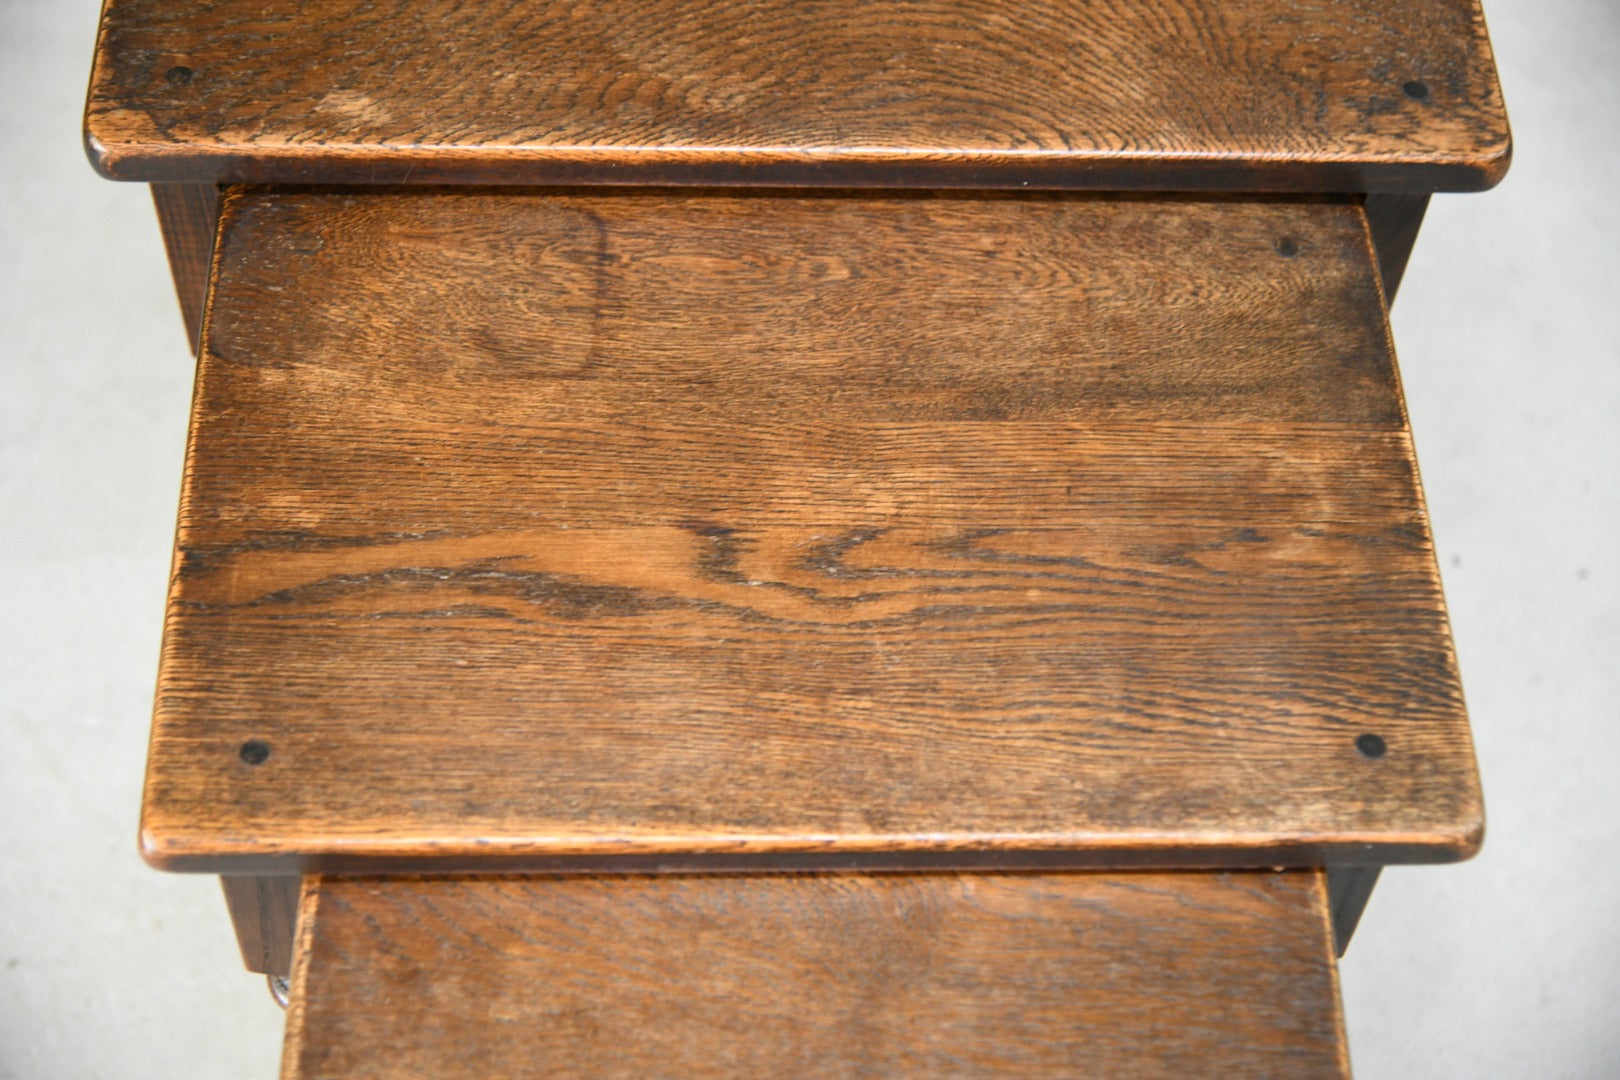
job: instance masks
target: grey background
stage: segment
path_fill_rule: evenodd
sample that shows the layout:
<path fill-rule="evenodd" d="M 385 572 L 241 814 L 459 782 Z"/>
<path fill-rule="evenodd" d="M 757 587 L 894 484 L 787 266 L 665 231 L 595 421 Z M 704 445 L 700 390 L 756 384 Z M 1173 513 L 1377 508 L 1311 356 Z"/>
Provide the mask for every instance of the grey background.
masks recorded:
<path fill-rule="evenodd" d="M 1620 1077 L 1619 861 L 1620 639 L 1620 219 L 1612 186 L 1620 175 L 1620 5 L 1613 0 L 1486 0 L 1518 144 L 1515 167 L 1495 192 L 1435 200 L 1394 313 L 1396 335 L 1487 791 L 1490 836 L 1473 863 L 1388 871 L 1341 971 L 1353 1059 L 1360 1077 Z M 190 363 L 146 189 L 96 179 L 79 148 L 79 118 L 98 8 L 93 0 L 0 0 L 0 584 L 0 1077 L 271 1077 L 277 1069 L 282 1016 L 257 978 L 242 973 L 215 880 L 151 872 L 135 856 L 135 825 L 188 402 Z"/>

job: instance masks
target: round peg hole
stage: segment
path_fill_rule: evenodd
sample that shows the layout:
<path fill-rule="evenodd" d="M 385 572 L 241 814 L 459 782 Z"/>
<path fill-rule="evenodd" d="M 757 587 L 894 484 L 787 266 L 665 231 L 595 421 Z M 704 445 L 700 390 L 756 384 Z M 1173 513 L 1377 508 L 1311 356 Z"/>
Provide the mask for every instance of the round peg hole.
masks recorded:
<path fill-rule="evenodd" d="M 173 86 L 183 86 L 189 83 L 193 77 L 193 71 L 188 67 L 181 65 L 170 67 L 165 74 L 166 81 Z"/>
<path fill-rule="evenodd" d="M 1285 236 L 1276 240 L 1273 246 L 1276 253 L 1285 258 L 1292 258 L 1297 256 L 1300 252 L 1299 242 L 1293 236 Z"/>
<path fill-rule="evenodd" d="M 256 766 L 265 762 L 271 754 L 269 743 L 257 739 L 244 742 L 239 749 L 239 757 L 245 763 L 252 766 Z"/>
<path fill-rule="evenodd" d="M 1402 88 L 1405 95 L 1414 100 L 1425 100 L 1429 95 L 1429 89 L 1424 81 L 1412 80 L 1404 83 Z"/>
<path fill-rule="evenodd" d="M 1368 733 L 1357 736 L 1355 743 L 1357 750 L 1365 757 L 1371 759 L 1382 758 L 1387 752 L 1387 745 L 1384 739 L 1377 734 Z"/>

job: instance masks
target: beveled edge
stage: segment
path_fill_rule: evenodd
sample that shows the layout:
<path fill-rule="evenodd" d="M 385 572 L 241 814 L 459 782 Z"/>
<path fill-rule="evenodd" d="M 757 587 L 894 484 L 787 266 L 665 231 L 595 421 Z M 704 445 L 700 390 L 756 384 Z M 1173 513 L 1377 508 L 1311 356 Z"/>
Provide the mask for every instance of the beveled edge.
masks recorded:
<path fill-rule="evenodd" d="M 1339 965 L 1339 954 L 1333 921 L 1332 900 L 1326 869 L 1314 873 L 1311 888 L 1315 902 L 1313 906 L 1318 914 L 1321 954 L 1329 959 L 1326 966 L 1334 1015 L 1333 1019 L 1336 1035 L 1337 1062 L 1341 1076 L 1348 1080 L 1352 1075 L 1347 1027 L 1343 1002 L 1342 981 Z"/>
<path fill-rule="evenodd" d="M 1388 192 L 1392 193 L 1477 192 L 1496 186 L 1511 165 L 1512 140 L 1504 125 L 1501 142 L 1484 146 L 1476 153 L 1455 155 L 1304 157 L 1281 154 L 1203 154 L 1095 151 L 912 152 L 886 149 L 682 149 L 630 151 L 598 148 L 516 148 L 328 146 L 315 154 L 298 147 L 220 148 L 120 138 L 97 128 L 95 116 L 86 115 L 84 135 L 87 158 L 98 173 L 109 180 L 154 182 L 401 185 L 406 184 L 654 186 L 726 186 L 1178 191 L 1278 193 Z"/>
<path fill-rule="evenodd" d="M 1342 834 L 1226 833 L 1167 834 L 1093 833 L 994 836 L 796 836 L 688 835 L 573 837 L 489 836 L 450 840 L 403 836 L 294 836 L 272 841 L 161 826 L 144 813 L 139 846 L 147 864 L 165 871 L 220 873 L 718 873 L 854 870 L 858 871 L 1117 869 L 1221 869 L 1446 863 L 1464 861 L 1479 852 L 1485 834 L 1483 808 L 1477 805 L 1453 824 L 1422 832 L 1347 832 Z"/>
<path fill-rule="evenodd" d="M 315 928 L 322 895 L 320 877 L 308 876 L 301 881 L 294 928 L 292 968 L 289 978 L 289 988 L 279 1077 L 294 1077 L 298 1075 L 298 1062 L 303 1049 L 306 1015 L 305 1009 L 310 963 L 313 953 Z M 1337 976 L 1335 972 L 1335 991 L 1337 991 Z"/>

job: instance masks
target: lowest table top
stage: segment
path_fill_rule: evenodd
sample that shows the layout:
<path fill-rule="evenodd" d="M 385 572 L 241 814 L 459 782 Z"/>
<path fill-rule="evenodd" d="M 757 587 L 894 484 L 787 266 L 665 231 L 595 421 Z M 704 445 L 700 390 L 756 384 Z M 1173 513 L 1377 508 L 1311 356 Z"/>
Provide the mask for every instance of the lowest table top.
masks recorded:
<path fill-rule="evenodd" d="M 284 1080 L 549 1076 L 644 1077 L 1228 1077 L 1347 1078 L 1349 1074 L 1324 884 L 1319 870 L 1275 873 L 953 874 L 548 877 L 312 878 L 305 883 L 283 1062 Z"/>
<path fill-rule="evenodd" d="M 1482 817 L 1472 749 L 1364 215 L 1353 201 L 928 195 L 510 192 L 232 192 L 225 204 L 196 392 L 144 810 L 143 849 L 162 866 L 210 870 L 1294 864 L 1456 859 L 1478 846 Z"/>

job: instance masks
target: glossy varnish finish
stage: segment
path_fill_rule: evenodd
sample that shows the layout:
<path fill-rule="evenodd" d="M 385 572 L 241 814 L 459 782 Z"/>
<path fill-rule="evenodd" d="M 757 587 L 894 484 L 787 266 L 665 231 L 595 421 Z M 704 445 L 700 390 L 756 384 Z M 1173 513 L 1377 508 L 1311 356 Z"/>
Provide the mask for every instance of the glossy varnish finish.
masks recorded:
<path fill-rule="evenodd" d="M 1478 0 L 1262 0 L 1058 0 L 1010 7 L 999 0 L 728 0 L 722 3 L 400 0 L 384 3 L 110 0 L 105 11 L 88 103 L 87 138 L 93 160 L 106 175 L 124 179 L 390 183 L 715 183 L 1352 191 L 1478 189 L 1499 180 L 1511 154 L 1507 124 Z"/>
<path fill-rule="evenodd" d="M 1161 1076 L 1340 1077 L 1348 1073 L 1320 873 L 1246 873 L 543 878 L 315 879 L 305 894 L 283 1078 L 618 1076 L 843 1077 Z"/>
<path fill-rule="evenodd" d="M 326 867 L 850 865 L 1254 864 L 1455 859 L 1477 845 L 1481 811 L 1469 737 L 1363 217 L 1355 203 L 1036 196 L 1030 198 L 457 193 L 241 193 L 228 200 L 193 421 L 143 823 L 147 857 L 167 867 L 242 871 Z M 1376 760 L 1356 749 L 1367 732 L 1388 746 Z"/>

